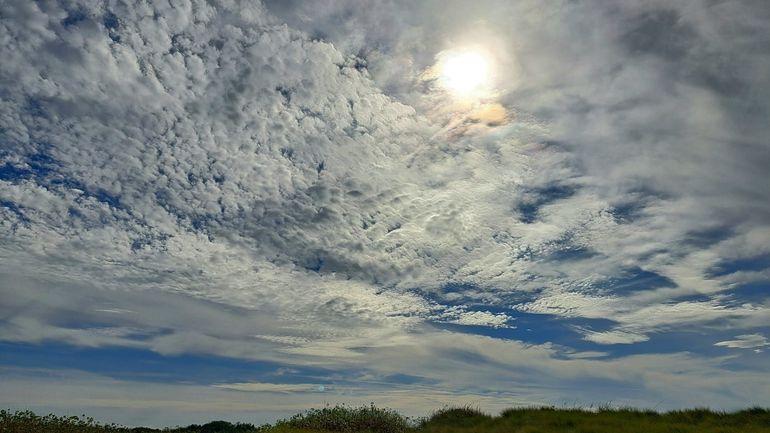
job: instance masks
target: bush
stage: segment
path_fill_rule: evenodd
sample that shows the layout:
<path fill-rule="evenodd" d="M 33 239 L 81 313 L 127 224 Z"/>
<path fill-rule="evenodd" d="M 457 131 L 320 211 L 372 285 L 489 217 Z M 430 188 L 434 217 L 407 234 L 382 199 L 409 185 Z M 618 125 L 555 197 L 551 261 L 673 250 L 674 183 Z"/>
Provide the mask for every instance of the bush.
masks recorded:
<path fill-rule="evenodd" d="M 454 425 L 467 425 L 477 423 L 480 421 L 492 419 L 489 415 L 483 412 L 479 409 L 471 406 L 462 406 L 458 407 L 448 407 L 435 411 L 427 420 L 423 422 L 423 425 L 433 424 Z"/>
<path fill-rule="evenodd" d="M 241 423 L 233 424 L 226 421 L 214 421 L 201 425 L 191 425 L 182 429 L 181 431 L 187 433 L 248 433 L 257 431 L 257 429 L 254 425 Z"/>
<path fill-rule="evenodd" d="M 278 422 L 273 426 L 268 424 L 258 427 L 251 424 L 234 424 L 224 421 L 214 421 L 206 424 L 162 429 L 142 428 L 128 428 L 112 424 L 100 424 L 85 416 L 61 417 L 53 415 L 39 416 L 29 411 L 0 411 L 0 433 L 312 433 L 316 432 L 363 433 L 496 433 L 527 432 L 553 433 L 574 432 L 613 433 L 765 433 L 770 432 L 770 410 L 757 407 L 735 412 L 714 411 L 704 408 L 671 411 L 662 413 L 631 408 L 559 409 L 552 407 L 528 407 L 505 410 L 497 417 L 492 417 L 473 407 L 447 407 L 435 412 L 415 426 L 413 421 L 389 409 L 380 409 L 372 405 L 355 408 L 339 406 L 314 409 Z"/>
<path fill-rule="evenodd" d="M 524 407 L 519 407 L 504 409 L 500 414 L 500 418 L 506 418 L 519 417 L 536 412 L 551 411 L 555 411 L 559 410 L 552 406 L 528 406 Z M 567 410 L 572 411 L 572 408 Z"/>
<path fill-rule="evenodd" d="M 0 432 L 25 433 L 117 433 L 128 432 L 128 429 L 114 424 L 105 425 L 97 423 L 93 419 L 84 415 L 80 416 L 61 417 L 51 414 L 44 416 L 39 416 L 30 411 L 20 411 L 12 412 L 4 410 L 0 410 Z"/>
<path fill-rule="evenodd" d="M 369 406 L 363 406 L 356 408 L 341 405 L 319 409 L 312 409 L 308 411 L 294 416 L 286 420 L 277 421 L 275 427 L 279 428 L 284 427 L 307 430 L 315 430 L 350 433 L 357 432 L 386 433 L 401 433 L 409 429 L 409 420 L 391 409 L 376 408 L 373 404 Z"/>

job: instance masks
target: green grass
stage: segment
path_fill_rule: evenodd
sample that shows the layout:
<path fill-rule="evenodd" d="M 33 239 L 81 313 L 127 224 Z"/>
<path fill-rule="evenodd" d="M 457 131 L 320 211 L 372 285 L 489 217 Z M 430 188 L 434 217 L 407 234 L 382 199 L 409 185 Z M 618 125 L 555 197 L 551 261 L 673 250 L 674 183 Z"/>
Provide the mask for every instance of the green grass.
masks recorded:
<path fill-rule="evenodd" d="M 729 413 L 700 408 L 666 412 L 647 410 L 602 408 L 592 411 L 577 409 L 559 409 L 551 407 L 518 408 L 505 410 L 498 416 L 492 416 L 470 406 L 440 409 L 426 418 L 412 419 L 403 416 L 392 410 L 379 408 L 372 405 L 359 407 L 338 406 L 310 410 L 270 425 L 235 424 L 219 421 L 170 429 L 128 428 L 112 424 L 104 425 L 84 416 L 76 417 L 39 416 L 29 411 L 0 411 L 0 433 L 273 433 L 307 433 L 318 432 L 361 433 L 730 433 L 770 433 L 770 409 L 754 408 Z"/>

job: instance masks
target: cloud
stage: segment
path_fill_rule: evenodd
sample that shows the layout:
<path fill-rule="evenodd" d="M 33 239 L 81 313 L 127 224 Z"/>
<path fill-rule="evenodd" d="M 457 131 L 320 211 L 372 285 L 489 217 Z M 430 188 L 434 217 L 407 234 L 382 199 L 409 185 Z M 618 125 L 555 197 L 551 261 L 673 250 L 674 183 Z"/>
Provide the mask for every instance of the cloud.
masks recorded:
<path fill-rule="evenodd" d="M 117 380 L 102 376 L 67 370 L 50 371 L 25 369 L 12 371 L 2 370 L 4 382 L 10 386 L 0 391 L 0 402 L 14 407 L 18 398 L 5 392 L 9 388 L 23 389 L 35 409 L 59 413 L 98 412 L 104 415 L 96 419 L 106 422 L 115 422 L 131 426 L 165 426 L 178 424 L 183 413 L 183 423 L 206 423 L 217 417 L 225 417 L 232 422 L 238 421 L 259 424 L 274 421 L 314 407 L 320 407 L 331 398 L 340 403 L 351 405 L 367 405 L 373 402 L 383 407 L 393 407 L 410 416 L 422 416 L 434 408 L 446 405 L 457 405 L 470 401 L 481 404 L 488 410 L 498 411 L 515 404 L 526 404 L 526 400 L 514 394 L 492 396 L 469 393 L 456 393 L 418 386 L 394 386 L 372 389 L 341 387 L 331 387 L 320 393 L 317 386 L 300 391 L 304 385 L 236 383 L 207 386 L 178 383 L 158 383 Z"/>
<path fill-rule="evenodd" d="M 766 119 L 770 57 L 760 36 L 769 18 L 761 4 L 630 2 L 611 8 L 595 2 L 401 2 L 324 1 L 319 3 L 194 0 L 172 5 L 81 1 L 71 6 L 13 1 L 0 6 L 0 57 L 0 145 L 0 340 L 15 342 L 56 342 L 89 347 L 124 346 L 166 354 L 199 353 L 342 370 L 366 366 L 382 377 L 406 371 L 443 384 L 442 393 L 473 388 L 473 393 L 503 392 L 492 378 L 504 364 L 572 380 L 585 375 L 621 381 L 623 366 L 569 353 L 594 353 L 595 343 L 615 357 L 613 345 L 649 342 L 666 333 L 681 331 L 747 333 L 716 345 L 731 347 L 766 326 L 770 308 L 761 288 L 767 286 L 770 207 Z M 445 91 L 420 78 L 442 52 L 477 38 L 499 64 L 494 97 L 471 106 L 448 105 Z M 717 406 L 732 402 L 718 391 L 752 382 L 752 368 L 733 383 L 711 379 L 730 369 L 707 356 L 676 355 L 627 359 L 640 369 L 634 383 L 648 390 L 638 401 L 652 401 L 671 388 L 669 366 L 700 365 L 675 378 L 682 390 L 701 390 Z M 556 321 L 575 348 L 543 345 L 556 337 L 538 328 L 535 344 L 512 325 L 528 313 Z M 504 384 L 519 387 L 532 377 L 522 373 Z M 481 360 L 492 360 L 476 373 L 461 373 Z M 553 401 L 556 396 L 532 393 L 533 401 Z M 434 327 L 453 324 L 454 333 L 439 333 Z M 465 335 L 478 330 L 501 338 Z M 438 364 L 453 377 L 436 375 Z M 681 390 L 671 401 L 686 401 Z"/>
<path fill-rule="evenodd" d="M 506 314 L 500 313 L 497 314 L 485 311 L 472 311 L 470 312 L 460 312 L 457 318 L 450 321 L 450 323 L 455 323 L 465 325 L 501 327 L 507 326 L 508 322 L 513 319 Z"/>
<path fill-rule="evenodd" d="M 599 344 L 632 344 L 634 343 L 647 341 L 650 339 L 646 335 L 635 332 L 631 332 L 619 329 L 609 331 L 599 332 L 587 330 L 584 331 L 584 339 Z"/>
<path fill-rule="evenodd" d="M 764 347 L 770 346 L 770 342 L 768 342 L 767 338 L 760 334 L 748 334 L 736 336 L 734 340 L 728 340 L 715 343 L 715 346 L 718 346 L 730 348 L 751 349 L 760 349 Z"/>
<path fill-rule="evenodd" d="M 358 405 L 372 402 L 404 411 L 408 415 L 423 415 L 441 406 L 473 403 L 492 413 L 508 407 L 538 404 L 566 404 L 587 406 L 601 402 L 608 392 L 617 393 L 619 403 L 642 407 L 679 408 L 691 405 L 693 392 L 702 397 L 698 400 L 717 407 L 736 408 L 767 399 L 767 377 L 762 369 L 736 370 L 725 369 L 723 364 L 732 357 L 709 359 L 691 354 L 643 354 L 614 358 L 588 353 L 578 357 L 568 350 L 565 357 L 558 356 L 561 349 L 552 345 L 528 345 L 516 341 L 425 329 L 422 334 L 389 339 L 388 344 L 359 351 L 366 360 L 365 369 L 345 369 L 345 360 L 316 371 L 310 381 L 293 382 L 295 371 L 281 381 L 190 383 L 175 381 L 151 381 L 151 376 L 129 380 L 70 370 L 42 370 L 28 367 L 0 369 L 5 386 L 0 393 L 0 401 L 7 407 L 26 405 L 58 413 L 93 410 L 114 421 L 136 424 L 167 425 L 180 422 L 199 422 L 216 417 L 253 422 L 270 421 L 329 401 Z M 739 398 L 723 391 L 732 387 L 745 391 Z M 410 379 L 406 384 L 392 378 L 409 371 Z M 576 389 L 581 389 L 580 397 L 563 397 Z M 326 385 L 324 392 L 318 392 L 318 383 Z M 146 399 L 149 392 L 155 399 Z"/>
<path fill-rule="evenodd" d="M 231 383 L 214 385 L 215 387 L 223 389 L 250 392 L 275 392 L 279 393 L 302 392 L 309 392 L 314 391 L 319 392 L 319 385 L 307 384 L 284 384 L 262 383 L 252 383 Z"/>

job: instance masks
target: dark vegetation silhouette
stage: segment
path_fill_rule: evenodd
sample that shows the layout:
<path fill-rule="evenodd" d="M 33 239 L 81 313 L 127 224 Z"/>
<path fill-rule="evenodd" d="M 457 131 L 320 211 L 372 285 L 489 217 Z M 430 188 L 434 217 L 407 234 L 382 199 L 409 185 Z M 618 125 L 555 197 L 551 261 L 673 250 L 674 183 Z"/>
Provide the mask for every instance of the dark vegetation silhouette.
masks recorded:
<path fill-rule="evenodd" d="M 354 408 L 343 406 L 326 407 L 322 409 L 311 409 L 303 413 L 295 415 L 289 419 L 278 421 L 274 426 L 276 430 L 309 430 L 348 433 L 361 432 L 384 433 L 399 433 L 408 431 L 411 427 L 409 419 L 390 409 L 377 408 L 373 405 Z"/>
<path fill-rule="evenodd" d="M 275 423 L 258 426 L 246 423 L 235 424 L 225 421 L 215 421 L 200 425 L 159 429 L 141 427 L 130 428 L 112 424 L 101 424 L 86 416 L 60 417 L 53 415 L 39 416 L 30 411 L 13 411 L 0 410 L 0 433 L 273 433 L 301 433 L 324 432 L 355 433 L 576 433 L 770 433 L 770 409 L 756 407 L 734 412 L 724 412 L 701 408 L 664 412 L 626 408 L 601 407 L 593 410 L 547 407 L 513 408 L 505 410 L 499 416 L 492 416 L 470 406 L 444 408 L 427 417 L 414 419 L 405 417 L 390 409 L 379 408 L 371 405 L 358 407 L 340 406 L 312 409 Z"/>

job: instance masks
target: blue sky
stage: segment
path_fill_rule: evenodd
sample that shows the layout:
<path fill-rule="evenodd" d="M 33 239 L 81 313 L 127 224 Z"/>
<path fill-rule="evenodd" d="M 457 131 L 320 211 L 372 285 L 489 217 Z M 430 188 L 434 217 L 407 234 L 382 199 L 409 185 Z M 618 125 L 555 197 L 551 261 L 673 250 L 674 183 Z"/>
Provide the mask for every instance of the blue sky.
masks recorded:
<path fill-rule="evenodd" d="M 379 404 L 417 416 L 451 404 L 472 404 L 491 412 L 515 405 L 625 405 L 661 409 L 702 406 L 724 409 L 770 405 L 770 198 L 768 106 L 770 95 L 769 11 L 763 2 L 631 1 L 611 6 L 604 2 L 472 1 L 213 1 L 109 2 L 83 1 L 10 1 L 0 5 L 0 313 L 0 406 L 66 414 L 87 413 L 103 421 L 158 426 L 222 419 L 260 423 L 326 404 Z"/>

